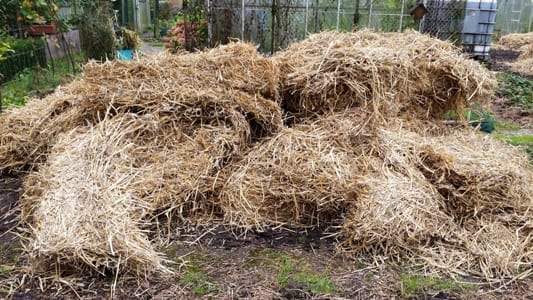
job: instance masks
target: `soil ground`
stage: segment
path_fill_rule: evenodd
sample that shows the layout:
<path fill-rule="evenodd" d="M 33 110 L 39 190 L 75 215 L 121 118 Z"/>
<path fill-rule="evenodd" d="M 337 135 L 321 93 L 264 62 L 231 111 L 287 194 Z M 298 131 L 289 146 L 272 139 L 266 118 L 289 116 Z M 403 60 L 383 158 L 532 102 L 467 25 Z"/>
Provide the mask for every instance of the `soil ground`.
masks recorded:
<path fill-rule="evenodd" d="M 189 233 L 174 234 L 160 251 L 166 254 L 174 274 L 149 276 L 141 280 L 126 275 L 119 277 L 110 277 L 63 278 L 63 283 L 54 282 L 53 278 L 34 278 L 23 272 L 27 262 L 24 257 L 19 237 L 15 234 L 17 203 L 22 179 L 2 176 L 0 180 L 0 229 L 0 298 L 25 299 L 70 299 L 74 298 L 97 299 L 117 298 L 164 299 L 364 299 L 376 298 L 381 299 L 399 298 L 410 299 L 533 299 L 533 278 L 527 278 L 507 284 L 481 282 L 473 278 L 451 278 L 415 275 L 413 267 L 387 261 L 379 262 L 371 258 L 354 259 L 337 251 L 334 240 L 324 238 L 320 229 L 313 231 L 291 231 L 251 232 L 244 236 L 237 236 L 221 226 L 209 229 L 196 228 Z M 494 98 L 493 102 L 497 118 L 522 124 L 522 130 L 531 130 L 531 115 L 524 116 L 505 105 L 504 99 Z M 516 58 L 514 52 L 493 53 L 491 64 L 494 69 L 506 71 L 504 61 Z"/>

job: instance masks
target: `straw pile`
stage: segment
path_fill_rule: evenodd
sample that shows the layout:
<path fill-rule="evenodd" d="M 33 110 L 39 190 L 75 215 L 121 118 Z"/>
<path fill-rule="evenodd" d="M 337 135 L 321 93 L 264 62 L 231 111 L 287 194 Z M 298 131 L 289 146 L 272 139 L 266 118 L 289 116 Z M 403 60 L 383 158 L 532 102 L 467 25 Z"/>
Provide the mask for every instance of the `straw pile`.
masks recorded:
<path fill-rule="evenodd" d="M 24 222 L 29 225 L 27 247 L 35 265 L 50 268 L 50 264 L 87 267 L 98 272 L 126 270 L 141 274 L 154 269 L 165 270 L 146 235 L 156 221 L 155 216 L 162 213 L 179 219 L 200 217 L 212 207 L 207 201 L 214 189 L 218 172 L 235 157 L 240 155 L 253 141 L 276 132 L 282 127 L 281 110 L 272 97 L 277 97 L 277 81 L 273 64 L 264 58 L 250 44 L 236 43 L 204 53 L 191 54 L 179 57 L 166 55 L 130 63 L 110 62 L 99 64 L 92 62 L 85 66 L 85 78 L 56 92 L 43 100 L 37 100 L 20 109 L 12 109 L 4 115 L 0 127 L 4 131 L 11 130 L 11 134 L 2 141 L 0 150 L 4 171 L 17 171 L 26 167 L 34 171 L 27 176 L 22 204 Z"/>
<path fill-rule="evenodd" d="M 83 79 L 58 90 L 45 99 L 33 101 L 23 108 L 10 110 L 0 117 L 0 169 L 4 172 L 31 171 L 26 177 L 21 203 L 27 234 L 26 248 L 36 270 L 88 269 L 104 274 L 127 271 L 140 275 L 156 270 L 167 271 L 162 256 L 154 251 L 154 242 L 149 239 L 163 214 L 180 223 L 220 217 L 229 227 L 255 231 L 280 226 L 292 228 L 325 227 L 339 239 L 348 252 L 402 257 L 447 272 L 494 277 L 510 276 L 532 263 L 533 175 L 524 153 L 474 133 L 446 128 L 439 122 L 444 111 L 461 108 L 486 96 L 493 83 L 492 75 L 477 63 L 466 59 L 451 45 L 414 32 L 381 34 L 365 31 L 355 33 L 321 33 L 293 45 L 272 58 L 263 58 L 251 44 L 235 43 L 205 52 L 176 56 L 164 55 L 131 62 L 88 63 Z M 295 114 L 290 129 L 282 124 L 282 114 Z"/>
<path fill-rule="evenodd" d="M 278 130 L 282 125 L 280 109 L 276 104 L 278 76 L 277 70 L 271 62 L 259 54 L 253 45 L 244 43 L 235 43 L 205 52 L 181 56 L 163 55 L 153 59 L 145 59 L 134 63 L 114 61 L 101 64 L 92 61 L 84 67 L 85 76 L 83 80 L 59 89 L 56 93 L 41 100 L 36 100 L 23 108 L 11 110 L 0 119 L 0 131 L 5 132 L 0 143 L 0 169 L 4 171 L 14 171 L 29 167 L 46 159 L 49 150 L 58 134 L 80 126 L 97 124 L 104 116 L 131 112 L 141 114 L 153 114 L 160 118 L 174 118 L 176 122 L 191 124 L 193 130 L 200 124 L 220 125 L 227 124 L 239 132 L 243 140 L 240 144 L 243 148 L 248 141 Z"/>
<path fill-rule="evenodd" d="M 450 43 L 434 39 L 414 31 L 408 31 L 404 33 L 376 33 L 366 30 L 350 33 L 326 32 L 312 35 L 306 40 L 292 44 L 286 49 L 275 55 L 274 59 L 281 69 L 281 91 L 283 95 L 283 107 L 294 113 L 298 117 L 308 117 L 350 107 L 359 107 L 372 113 L 374 118 L 400 116 L 410 116 L 435 119 L 442 118 L 442 113 L 453 109 L 458 111 L 475 101 L 480 101 L 492 91 L 494 82 L 486 70 L 477 63 L 460 55 L 460 50 Z"/>
<path fill-rule="evenodd" d="M 512 67 L 513 71 L 523 74 L 533 76 L 533 40 L 532 42 L 525 46 L 521 47 L 521 52 L 522 51 L 516 62 L 512 63 Z"/>
<path fill-rule="evenodd" d="M 373 162 L 365 178 L 361 182 L 364 188 L 348 211 L 343 227 L 346 248 L 350 251 L 362 251 L 378 255 L 399 255 L 417 262 L 424 261 L 429 268 L 436 267 L 461 274 L 473 274 L 490 278 L 516 275 L 522 267 L 532 264 L 532 238 L 533 176 L 524 153 L 506 146 L 490 138 L 463 131 L 451 135 L 427 136 L 397 127 L 379 129 L 375 141 L 378 157 Z"/>
<path fill-rule="evenodd" d="M 495 45 L 497 49 L 502 49 L 509 50 L 522 51 L 522 47 L 526 46 L 533 43 L 533 31 L 528 33 L 514 33 L 508 34 L 500 38 L 496 45 Z"/>
<path fill-rule="evenodd" d="M 227 223 L 247 229 L 257 229 L 262 230 L 267 227 L 286 226 L 294 228 L 303 228 L 330 224 L 339 218 L 339 214 L 344 211 L 353 192 L 358 189 L 357 178 L 360 173 L 359 164 L 354 154 L 365 139 L 364 134 L 357 134 L 364 128 L 358 123 L 358 118 L 350 118 L 336 115 L 311 124 L 304 124 L 282 130 L 274 137 L 252 148 L 240 162 L 236 162 L 226 173 L 227 177 L 219 196 L 219 205 L 224 212 Z"/>
<path fill-rule="evenodd" d="M 516 61 L 511 63 L 510 64 L 512 70 L 521 74 L 533 76 L 533 31 L 528 33 L 515 33 L 506 35 L 501 38 L 495 46 L 495 49 L 508 50 L 521 51 L 520 55 Z"/>

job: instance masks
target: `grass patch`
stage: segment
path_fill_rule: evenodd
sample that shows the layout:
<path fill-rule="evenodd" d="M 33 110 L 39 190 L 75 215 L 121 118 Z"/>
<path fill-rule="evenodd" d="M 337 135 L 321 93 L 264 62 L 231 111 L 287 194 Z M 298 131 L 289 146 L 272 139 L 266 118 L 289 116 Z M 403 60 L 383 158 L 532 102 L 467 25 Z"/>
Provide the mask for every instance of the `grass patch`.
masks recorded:
<path fill-rule="evenodd" d="M 494 136 L 494 137 L 514 146 L 519 146 L 523 148 L 528 154 L 529 160 L 532 165 L 533 163 L 533 135 L 519 135 L 505 134 L 499 133 Z"/>
<path fill-rule="evenodd" d="M 64 84 L 71 81 L 75 78 L 74 73 L 67 58 L 63 57 L 54 61 L 54 67 L 50 64 L 45 68 L 27 68 L 17 75 L 11 80 L 2 86 L 0 91 L 2 103 L 2 110 L 12 105 L 19 106 L 24 105 L 27 101 L 33 97 L 39 97 L 48 93 L 60 84 Z M 78 65 L 85 61 L 85 55 L 82 53 L 73 54 L 74 62 Z"/>
<path fill-rule="evenodd" d="M 165 45 L 165 43 L 161 41 L 153 41 L 149 42 L 149 45 L 153 47 L 164 47 Z"/>
<path fill-rule="evenodd" d="M 519 130 L 521 127 L 521 125 L 517 123 L 509 123 L 498 121 L 495 122 L 495 127 L 496 131 L 503 131 L 501 130 L 514 131 Z"/>
<path fill-rule="evenodd" d="M 431 276 L 409 275 L 400 275 L 401 282 L 400 291 L 400 295 L 403 297 L 409 297 L 417 295 L 424 294 L 430 292 L 452 292 L 469 291 L 473 291 L 477 290 L 477 286 L 471 284 L 458 282 L 454 280 L 450 279 L 444 279 L 436 277 Z"/>
<path fill-rule="evenodd" d="M 290 281 L 294 269 L 294 265 L 291 259 L 287 255 L 283 255 L 282 259 L 278 264 L 278 273 L 276 277 L 276 280 L 281 287 L 287 287 Z"/>
<path fill-rule="evenodd" d="M 204 269 L 200 265 L 193 261 L 190 261 L 187 265 L 185 270 L 182 274 L 180 281 L 183 284 L 189 287 L 194 294 L 198 296 L 203 296 L 208 294 L 217 290 L 217 284 L 209 277 Z"/>
<path fill-rule="evenodd" d="M 314 293 L 323 294 L 327 294 L 332 293 L 338 291 L 338 288 L 332 284 L 327 276 L 313 274 L 311 273 L 299 273 L 294 276 L 294 281 L 305 285 L 307 289 Z"/>
<path fill-rule="evenodd" d="M 514 146 L 521 145 L 533 145 L 533 135 L 509 135 L 505 137 L 507 138 L 505 139 L 512 145 L 516 145 Z"/>

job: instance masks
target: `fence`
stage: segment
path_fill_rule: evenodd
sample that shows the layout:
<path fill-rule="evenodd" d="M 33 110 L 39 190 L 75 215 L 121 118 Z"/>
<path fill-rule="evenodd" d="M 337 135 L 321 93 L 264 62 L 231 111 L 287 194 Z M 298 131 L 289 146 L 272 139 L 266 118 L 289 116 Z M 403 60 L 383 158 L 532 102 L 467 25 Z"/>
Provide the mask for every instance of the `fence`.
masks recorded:
<path fill-rule="evenodd" d="M 459 40 L 464 20 L 464 8 L 468 1 L 460 0 L 423 0 L 429 12 L 424 19 L 432 18 L 432 24 L 424 23 L 418 24 L 409 13 L 409 9 L 422 0 L 261 0 L 205 0 L 209 22 L 209 34 L 211 47 L 217 43 L 225 43 L 232 37 L 253 41 L 258 44 L 261 51 L 271 52 L 284 47 L 291 42 L 305 38 L 307 34 L 332 29 L 347 31 L 357 28 L 371 28 L 378 31 L 402 31 L 408 28 L 420 29 L 442 39 Z M 514 32 L 527 32 L 533 30 L 533 0 L 499 0 L 494 35 L 502 35 Z M 198 3 L 205 3 L 197 0 Z"/>
<path fill-rule="evenodd" d="M 259 44 L 260 50 L 264 52 L 272 52 L 287 45 L 293 41 L 303 39 L 307 34 L 332 29 L 348 31 L 356 27 L 368 27 L 380 31 L 401 31 L 407 28 L 419 28 L 409 13 L 409 8 L 415 4 L 417 0 L 401 0 L 397 1 L 375 0 L 258 0 L 207 0 L 207 13 L 209 21 L 209 35 L 212 44 L 227 42 L 230 36 L 253 41 Z"/>

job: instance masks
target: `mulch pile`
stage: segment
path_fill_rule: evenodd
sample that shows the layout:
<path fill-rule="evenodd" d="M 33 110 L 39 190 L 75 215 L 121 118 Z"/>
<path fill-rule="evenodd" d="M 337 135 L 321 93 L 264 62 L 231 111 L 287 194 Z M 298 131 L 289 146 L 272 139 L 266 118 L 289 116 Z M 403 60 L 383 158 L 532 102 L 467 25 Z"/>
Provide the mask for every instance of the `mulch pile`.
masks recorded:
<path fill-rule="evenodd" d="M 442 123 L 445 111 L 458 111 L 485 100 L 496 85 L 492 74 L 479 64 L 463 56 L 455 46 L 412 31 L 401 33 L 378 33 L 366 30 L 353 33 L 322 32 L 292 45 L 267 59 L 251 44 L 236 42 L 204 52 L 176 56 L 165 54 L 129 62 L 87 63 L 82 79 L 56 90 L 54 94 L 3 113 L 0 118 L 0 171 L 24 175 L 20 222 L 27 256 L 36 274 L 60 273 L 67 270 L 85 273 L 131 272 L 141 277 L 152 272 L 171 272 L 162 253 L 156 253 L 158 233 L 187 223 L 222 224 L 238 230 L 263 230 L 275 228 L 327 228 L 324 234 L 337 237 L 341 249 L 354 256 L 367 255 L 405 259 L 430 270 L 489 278 L 521 277 L 530 274 L 533 254 L 533 174 L 525 153 L 460 125 L 455 129 Z"/>

